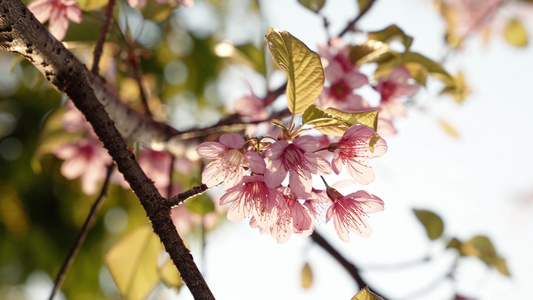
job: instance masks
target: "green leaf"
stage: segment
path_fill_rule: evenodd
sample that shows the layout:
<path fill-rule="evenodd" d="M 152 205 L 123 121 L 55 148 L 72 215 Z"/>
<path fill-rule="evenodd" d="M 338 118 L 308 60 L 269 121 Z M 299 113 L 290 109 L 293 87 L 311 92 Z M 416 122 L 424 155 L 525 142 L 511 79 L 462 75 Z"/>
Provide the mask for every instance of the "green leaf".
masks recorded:
<path fill-rule="evenodd" d="M 294 114 L 302 114 L 309 106 L 313 104 L 323 88 L 324 82 L 324 72 L 319 55 L 311 50 L 303 43 L 285 31 L 269 28 L 266 38 L 268 47 L 276 63 L 287 74 L 287 86 L 286 91 L 288 102 L 288 108 Z"/>
<path fill-rule="evenodd" d="M 90 11 L 99 9 L 107 5 L 109 1 L 110 0 L 78 0 L 77 3 L 81 10 L 86 11 Z"/>
<path fill-rule="evenodd" d="M 362 124 L 367 126 L 377 131 L 378 119 L 378 110 L 374 110 L 357 112 L 353 112 L 340 110 L 333 108 L 329 108 L 325 110 L 328 113 L 347 122 L 351 126 L 357 124 Z"/>
<path fill-rule="evenodd" d="M 396 55 L 393 59 L 380 63 L 375 75 L 382 74 L 384 70 L 388 70 L 395 67 L 405 65 L 410 71 L 414 69 L 414 65 L 419 68 L 423 68 L 423 72 L 426 72 L 439 79 L 446 83 L 449 83 L 454 81 L 453 77 L 438 63 L 420 54 L 413 52 L 409 52 L 405 53 Z M 421 77 L 423 79 L 423 83 L 419 81 L 420 84 L 425 84 L 425 76 L 420 77 L 413 77 L 418 81 Z M 418 72 L 422 72 L 419 69 Z"/>
<path fill-rule="evenodd" d="M 426 230 L 428 237 L 432 240 L 439 238 L 442 234 L 444 229 L 444 225 L 440 217 L 434 213 L 426 210 L 420 210 L 414 209 L 413 211 L 418 219 L 424 226 Z"/>
<path fill-rule="evenodd" d="M 211 198 L 205 194 L 204 194 L 197 196 L 186 201 L 185 205 L 189 211 L 200 215 L 204 215 L 208 213 L 213 212 L 215 209 L 214 204 Z"/>
<path fill-rule="evenodd" d="M 382 63 L 390 60 L 397 56 L 398 54 L 390 49 L 387 43 L 375 40 L 368 40 L 367 42 L 354 46 L 349 47 L 350 61 L 355 64 L 359 66 L 364 64 L 373 62 Z"/>
<path fill-rule="evenodd" d="M 328 113 L 324 110 L 315 106 L 316 105 L 311 105 L 304 113 L 302 117 L 302 123 L 314 126 L 318 130 L 323 133 L 329 135 L 342 136 L 347 129 L 349 128 L 350 124 L 340 118 L 338 118 Z"/>
<path fill-rule="evenodd" d="M 517 19 L 512 18 L 508 21 L 504 29 L 504 36 L 508 43 L 516 47 L 524 47 L 528 45 L 528 37 L 527 32 L 525 28 L 521 22 Z"/>
<path fill-rule="evenodd" d="M 371 0 L 358 0 L 358 4 L 359 12 L 360 12 L 367 8 L 367 6 L 373 1 Z"/>
<path fill-rule="evenodd" d="M 374 152 L 374 147 L 377 142 L 381 137 L 377 134 L 376 134 L 370 139 L 369 143 L 369 147 L 371 152 Z"/>
<path fill-rule="evenodd" d="M 180 273 L 176 267 L 171 259 L 167 259 L 167 260 L 162 266 L 160 270 L 160 274 L 161 280 L 165 283 L 170 286 L 181 287 L 183 284 Z"/>
<path fill-rule="evenodd" d="M 156 3 L 147 5 L 141 10 L 143 15 L 145 19 L 151 20 L 155 22 L 160 22 L 166 20 L 172 13 L 176 7 L 176 5 L 168 4 L 154 4 Z"/>
<path fill-rule="evenodd" d="M 315 13 L 318 13 L 322 8 L 325 4 L 325 0 L 298 0 L 298 2 Z"/>
<path fill-rule="evenodd" d="M 471 93 L 471 90 L 465 82 L 463 73 L 460 71 L 457 76 L 453 77 L 453 81 L 447 82 L 445 88 L 439 94 L 448 94 L 453 96 L 455 100 L 458 104 L 462 104 L 465 100 L 467 96 Z"/>
<path fill-rule="evenodd" d="M 388 43 L 394 40 L 400 40 L 404 44 L 406 53 L 408 51 L 412 43 L 413 39 L 412 37 L 405 34 L 397 25 L 391 25 L 381 31 L 369 32 L 368 35 L 369 40 L 375 40 L 383 42 Z"/>
<path fill-rule="evenodd" d="M 145 299 L 151 291 L 160 280 L 159 272 L 157 264 L 158 255 L 163 248 L 158 238 L 153 232 L 151 226 L 146 225 L 136 229 L 132 232 L 123 238 L 110 249 L 105 257 L 105 261 L 114 280 L 123 298 L 128 299 Z"/>
<path fill-rule="evenodd" d="M 303 288 L 306 289 L 310 288 L 313 284 L 313 273 L 309 263 L 306 262 L 302 268 L 301 273 L 301 283 Z"/>
<path fill-rule="evenodd" d="M 382 300 L 385 299 L 375 293 L 371 292 L 369 288 L 367 287 L 364 288 L 354 296 L 350 299 L 353 300 Z"/>

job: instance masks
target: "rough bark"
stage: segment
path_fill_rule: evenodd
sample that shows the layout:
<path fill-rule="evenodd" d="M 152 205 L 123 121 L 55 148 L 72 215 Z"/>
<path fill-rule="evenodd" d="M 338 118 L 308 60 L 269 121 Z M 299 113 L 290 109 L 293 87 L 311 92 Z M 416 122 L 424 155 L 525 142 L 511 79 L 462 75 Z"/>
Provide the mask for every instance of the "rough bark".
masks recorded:
<path fill-rule="evenodd" d="M 155 126 L 153 121 L 130 125 L 142 119 L 137 113 L 125 106 L 120 109 L 111 109 L 111 106 L 120 105 L 111 90 L 99 76 L 94 75 L 69 51 L 62 44 L 52 37 L 20 0 L 0 0 L 0 48 L 13 53 L 17 53 L 25 57 L 42 72 L 58 91 L 66 94 L 91 124 L 99 137 L 143 206 L 152 224 L 154 231 L 160 238 L 171 258 L 178 268 L 189 289 L 196 299 L 214 299 L 206 283 L 194 262 L 192 256 L 177 232 L 170 217 L 170 209 L 166 199 L 161 196 L 151 181 L 142 170 L 129 150 L 121 134 L 115 125 L 120 126 L 123 134 L 128 137 L 139 134 Z M 159 131 L 157 136 L 152 135 L 152 141 L 166 140 Z M 116 125 L 107 113 L 115 114 Z M 108 112 L 104 109 L 104 105 L 108 107 Z"/>

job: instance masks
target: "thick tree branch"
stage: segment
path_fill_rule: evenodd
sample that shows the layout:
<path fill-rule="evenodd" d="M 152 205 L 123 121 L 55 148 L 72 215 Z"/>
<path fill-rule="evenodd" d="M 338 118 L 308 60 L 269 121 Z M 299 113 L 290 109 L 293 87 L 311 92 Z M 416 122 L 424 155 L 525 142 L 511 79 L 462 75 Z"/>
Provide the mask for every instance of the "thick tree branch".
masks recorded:
<path fill-rule="evenodd" d="M 170 217 L 170 208 L 166 204 L 167 200 L 163 198 L 135 160 L 134 155 L 129 150 L 124 140 L 98 98 L 106 95 L 107 88 L 96 90 L 104 84 L 102 79 L 93 75 L 62 44 L 52 37 L 20 0 L 0 0 L 0 48 L 15 53 L 21 54 L 34 64 L 59 91 L 68 95 L 75 105 L 86 117 L 110 154 L 140 201 L 152 223 L 154 231 L 159 237 L 173 261 L 178 268 L 189 289 L 196 299 L 215 299 L 194 262 L 192 256 L 179 235 Z M 94 83 L 100 81 L 100 86 Z"/>

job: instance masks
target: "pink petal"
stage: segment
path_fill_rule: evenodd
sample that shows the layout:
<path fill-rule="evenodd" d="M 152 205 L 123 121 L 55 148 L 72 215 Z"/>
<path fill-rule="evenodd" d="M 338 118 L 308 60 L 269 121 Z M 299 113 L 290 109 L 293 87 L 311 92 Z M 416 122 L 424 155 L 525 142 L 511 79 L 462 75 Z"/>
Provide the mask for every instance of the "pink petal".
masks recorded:
<path fill-rule="evenodd" d="M 244 159 L 252 171 L 253 172 L 257 174 L 264 174 L 266 171 L 266 165 L 263 157 L 262 157 L 257 153 L 253 151 L 249 151 L 244 154 Z"/>
<path fill-rule="evenodd" d="M 382 211 L 384 210 L 384 204 L 383 200 L 376 196 L 369 193 L 361 190 L 346 196 L 346 198 L 351 198 L 359 202 L 361 210 L 366 213 L 372 213 Z"/>
<path fill-rule="evenodd" d="M 204 142 L 197 146 L 196 150 L 199 156 L 210 159 L 214 159 L 222 157 L 223 155 L 227 150 L 227 149 L 223 144 L 216 142 Z"/>
<path fill-rule="evenodd" d="M 66 34 L 69 24 L 69 22 L 65 15 L 61 14 L 59 11 L 56 13 L 53 12 L 51 18 L 50 16 L 49 25 L 49 30 L 52 35 L 59 41 L 63 40 L 63 39 Z"/>
<path fill-rule="evenodd" d="M 334 157 L 332 161 L 332 168 L 335 173 L 336 174 L 338 175 L 342 170 L 342 161 L 340 157 L 340 149 L 336 149 L 334 153 Z"/>
<path fill-rule="evenodd" d="M 219 140 L 222 144 L 229 148 L 238 149 L 242 149 L 245 143 L 244 139 L 243 138 L 240 134 L 234 133 L 228 133 L 222 135 Z"/>
<path fill-rule="evenodd" d="M 310 193 L 312 189 L 312 177 L 310 172 L 304 170 L 303 169 L 302 174 L 297 173 L 293 171 L 289 171 L 289 183 L 290 187 L 296 196 L 304 196 Z"/>
<path fill-rule="evenodd" d="M 368 79 L 367 76 L 361 73 L 355 71 L 353 72 L 348 72 L 344 74 L 344 79 L 345 81 L 351 89 L 355 89 L 359 88 L 368 83 Z"/>
<path fill-rule="evenodd" d="M 39 22 L 43 23 L 47 21 L 50 17 L 53 8 L 53 4 L 47 0 L 38 0 L 33 2 L 28 5 L 28 9 L 32 12 Z"/>
<path fill-rule="evenodd" d="M 221 162 L 217 160 L 210 163 L 208 165 L 204 170 L 202 173 L 202 183 L 207 185 L 208 187 L 212 187 L 216 186 L 221 183 L 224 179 L 224 174 L 220 171 L 219 162 Z"/>
<path fill-rule="evenodd" d="M 274 160 L 267 166 L 267 170 L 265 174 L 265 181 L 268 186 L 272 188 L 276 188 L 277 187 L 282 183 L 285 178 L 287 174 L 287 172 L 284 168 L 279 160 Z"/>
<path fill-rule="evenodd" d="M 127 0 L 128 4 L 133 8 L 143 8 L 146 4 L 146 0 Z"/>
<path fill-rule="evenodd" d="M 194 0 L 178 0 L 179 4 L 185 6 L 185 7 L 189 7 L 194 5 Z"/>
<path fill-rule="evenodd" d="M 294 139 L 293 144 L 294 145 L 303 150 L 306 152 L 313 152 L 319 149 L 320 143 L 318 139 L 313 136 L 307 136 L 309 135 L 305 136 L 298 136 L 298 137 Z"/>
<path fill-rule="evenodd" d="M 73 179 L 78 177 L 82 175 L 86 170 L 87 166 L 87 162 L 82 156 L 78 156 L 65 161 L 63 163 L 60 169 L 61 173 L 65 178 L 69 179 Z"/>
<path fill-rule="evenodd" d="M 309 229 L 310 229 L 313 224 L 311 216 L 307 208 L 303 206 L 300 202 L 296 201 L 291 209 L 291 215 L 293 219 L 293 224 L 294 230 L 296 233 L 300 233 Z"/>
<path fill-rule="evenodd" d="M 363 159 L 355 159 L 347 161 L 347 165 L 348 173 L 359 183 L 365 185 L 370 183 L 374 180 L 375 176 L 374 172 L 371 166 Z"/>
<path fill-rule="evenodd" d="M 307 153 L 306 152 L 305 157 L 309 163 L 307 165 L 309 169 L 313 174 L 322 175 L 330 174 L 332 170 L 332 165 L 325 159 L 319 154 L 315 153 Z"/>
<path fill-rule="evenodd" d="M 71 21 L 79 24 L 82 20 L 82 12 L 80 8 L 76 5 L 74 5 L 66 8 L 66 17 Z"/>
<path fill-rule="evenodd" d="M 266 157 L 272 160 L 278 159 L 283 153 L 285 149 L 289 146 L 288 142 L 284 140 L 280 140 L 268 146 L 267 150 L 265 152 L 265 157 Z"/>

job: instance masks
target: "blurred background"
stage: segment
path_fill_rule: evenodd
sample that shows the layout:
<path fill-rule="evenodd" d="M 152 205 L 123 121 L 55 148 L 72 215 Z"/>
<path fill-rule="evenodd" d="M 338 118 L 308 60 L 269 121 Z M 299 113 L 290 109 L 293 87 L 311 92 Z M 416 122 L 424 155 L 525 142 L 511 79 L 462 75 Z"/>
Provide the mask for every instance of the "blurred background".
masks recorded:
<path fill-rule="evenodd" d="M 529 68 L 533 65 L 531 46 L 514 42 L 508 35 L 510 20 L 515 20 L 530 39 L 533 26 L 529 1 L 503 1 L 500 9 L 466 35 L 459 45 L 452 37 L 450 16 L 439 2 L 426 0 L 378 0 L 356 27 L 364 32 L 378 31 L 394 23 L 414 39 L 411 50 L 443 64 L 452 75 L 462 71 L 471 93 L 462 101 L 440 94 L 444 84 L 429 77 L 427 86 L 407 101 L 407 117 L 394 121 L 398 134 L 386 138 L 389 152 L 372 163 L 377 179 L 368 186 L 356 186 L 384 199 L 386 210 L 369 216 L 374 232 L 370 238 L 353 237 L 350 243 L 341 242 L 331 224 L 318 224 L 318 231 L 349 260 L 356 264 L 369 285 L 387 299 L 480 299 L 529 299 L 533 274 L 533 187 L 533 159 L 529 158 L 533 144 L 528 132 L 533 126 Z M 358 2 L 349 0 L 327 1 L 318 16 L 294 0 L 198 0 L 189 8 L 151 3 L 139 11 L 120 1 L 101 70 L 114 80 L 121 97 L 135 107 L 140 107 L 139 91 L 127 61 L 133 54 L 142 58 L 143 79 L 154 116 L 181 130 L 212 125 L 233 110 L 233 102 L 253 90 L 260 98 L 283 82 L 278 78 L 264 78 L 272 69 L 270 58 L 265 62 L 264 34 L 269 26 L 288 31 L 316 52 L 318 43 L 327 44 L 328 35 L 338 34 L 358 13 Z M 12 54 L 0 52 L 0 299 L 47 299 L 53 282 L 97 195 L 84 193 L 79 179 L 67 180 L 60 172 L 62 161 L 53 154 L 54 146 L 80 137 L 62 130 L 60 120 L 66 99 L 51 87 L 31 64 Z M 245 221 L 231 224 L 217 206 L 205 204 L 205 199 L 216 199 L 222 192 L 220 187 L 209 192 L 207 197 L 185 207 L 187 224 L 178 225 L 217 299 L 350 299 L 359 289 L 342 266 L 309 238 L 293 235 L 289 243 L 279 244 L 270 236 L 260 234 Z M 118 184 L 111 184 L 107 197 L 57 299 L 121 299 L 104 259 L 107 252 L 120 240 L 148 222 L 145 213 L 132 193 Z M 65 41 L 67 46 L 88 65 L 97 31 L 88 29 L 100 26 L 104 14 L 98 1 L 79 1 L 85 14 L 82 24 L 71 23 Z M 507 273 L 483 259 L 483 255 L 459 256 L 459 250 L 447 248 L 454 238 L 464 243 L 477 236 L 487 237 L 505 264 Z M 176 162 L 175 190 L 183 190 L 198 183 L 202 165 Z M 443 235 L 432 241 L 412 209 L 433 211 L 444 224 Z M 193 299 L 184 286 L 178 290 L 161 281 L 150 294 L 148 299 Z M 227 57 L 216 50 L 223 42 L 235 45 L 247 58 Z M 356 33 L 345 36 L 345 43 L 364 42 L 365 35 Z M 281 108 L 286 101 L 281 97 L 274 105 Z M 372 101 L 373 91 L 360 91 Z M 324 16 L 330 24 L 326 32 Z M 372 67 L 361 71 L 372 73 Z"/>

